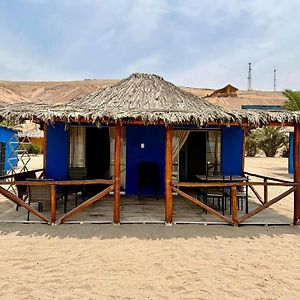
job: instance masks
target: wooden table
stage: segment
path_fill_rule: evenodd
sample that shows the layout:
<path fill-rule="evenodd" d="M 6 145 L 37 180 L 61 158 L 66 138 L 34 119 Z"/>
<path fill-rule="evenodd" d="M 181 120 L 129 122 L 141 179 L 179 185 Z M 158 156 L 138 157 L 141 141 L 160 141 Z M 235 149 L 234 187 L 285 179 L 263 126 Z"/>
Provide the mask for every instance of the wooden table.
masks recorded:
<path fill-rule="evenodd" d="M 195 175 L 198 180 L 205 182 L 223 182 L 221 181 L 230 182 L 240 182 L 245 181 L 248 179 L 244 176 L 240 176 L 238 175 L 234 176 L 224 175 L 226 176 L 220 175 L 207 175 L 209 176 L 203 175 Z"/>

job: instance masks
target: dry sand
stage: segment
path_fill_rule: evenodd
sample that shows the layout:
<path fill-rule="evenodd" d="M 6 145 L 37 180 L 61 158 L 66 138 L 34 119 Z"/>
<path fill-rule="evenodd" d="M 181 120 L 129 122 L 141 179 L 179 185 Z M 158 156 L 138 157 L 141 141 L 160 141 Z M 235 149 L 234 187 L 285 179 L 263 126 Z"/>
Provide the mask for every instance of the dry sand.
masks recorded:
<path fill-rule="evenodd" d="M 0 224 L 0 256 L 1 262 L 0 285 L 0 299 L 7 299 L 300 299 L 300 226 L 284 226 L 272 227 L 246 226 L 235 228 L 228 226 L 179 225 L 168 227 L 161 225 L 66 225 L 57 226 L 12 224 Z M 246 160 L 246 169 L 266 174 L 277 172 L 276 176 L 289 177 L 284 170 L 286 159 L 276 159 L 256 158 Z M 287 200 L 285 204 L 276 208 L 282 213 L 291 214 L 291 201 Z"/>

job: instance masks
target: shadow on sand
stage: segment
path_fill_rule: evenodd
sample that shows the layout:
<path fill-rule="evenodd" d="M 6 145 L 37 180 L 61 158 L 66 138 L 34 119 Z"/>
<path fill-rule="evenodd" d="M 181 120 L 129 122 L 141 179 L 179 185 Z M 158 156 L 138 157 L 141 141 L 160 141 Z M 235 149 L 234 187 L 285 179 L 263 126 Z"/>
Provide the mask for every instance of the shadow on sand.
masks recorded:
<path fill-rule="evenodd" d="M 42 236 L 50 238 L 58 238 L 62 239 L 66 238 L 87 239 L 92 238 L 107 239 L 136 238 L 141 240 L 176 239 L 188 239 L 202 237 L 215 239 L 222 238 L 256 238 L 262 236 L 267 236 L 271 237 L 275 236 L 292 235 L 296 235 L 300 237 L 300 226 L 291 226 L 287 225 L 277 226 L 259 226 L 249 225 L 236 228 L 228 225 L 204 225 L 190 224 L 167 226 L 160 224 L 123 224 L 119 226 L 115 226 L 111 224 L 69 224 L 50 226 L 43 224 L 0 224 L 0 235 L 15 234 L 18 236 Z"/>

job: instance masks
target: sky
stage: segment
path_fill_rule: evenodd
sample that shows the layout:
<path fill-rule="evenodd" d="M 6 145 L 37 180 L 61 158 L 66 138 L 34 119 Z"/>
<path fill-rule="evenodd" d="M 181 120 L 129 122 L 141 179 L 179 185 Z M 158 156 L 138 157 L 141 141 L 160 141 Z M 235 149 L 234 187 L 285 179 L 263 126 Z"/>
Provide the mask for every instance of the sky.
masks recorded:
<path fill-rule="evenodd" d="M 230 83 L 241 89 L 247 89 L 248 63 L 252 63 L 252 89 L 273 90 L 273 71 L 277 69 L 277 89 L 300 89 L 300 23 L 299 18 L 300 0 L 0 0 L 0 80 L 67 80 L 124 78 L 135 72 L 152 73 L 160 75 L 165 79 L 179 85 L 196 87 L 219 88 Z"/>

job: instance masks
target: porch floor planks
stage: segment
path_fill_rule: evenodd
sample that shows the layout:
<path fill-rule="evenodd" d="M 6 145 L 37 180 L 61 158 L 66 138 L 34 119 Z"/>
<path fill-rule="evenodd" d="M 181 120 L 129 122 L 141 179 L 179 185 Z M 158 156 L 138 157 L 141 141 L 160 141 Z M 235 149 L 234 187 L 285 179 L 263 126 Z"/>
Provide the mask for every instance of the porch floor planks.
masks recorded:
<path fill-rule="evenodd" d="M 158 200 L 154 198 L 144 198 L 138 201 L 137 197 L 129 197 L 121 196 L 120 208 L 121 212 L 121 223 L 164 223 L 165 207 L 164 198 L 160 197 Z M 203 212 L 202 208 L 196 206 L 188 200 L 173 195 L 174 223 L 226 223 L 214 216 Z M 112 223 L 113 211 L 113 196 L 109 195 L 80 212 L 71 217 L 68 221 L 81 222 L 97 222 Z M 292 215 L 289 219 L 287 216 L 279 214 L 276 210 L 271 207 L 247 220 L 242 224 L 292 224 Z M 26 221 L 27 213 L 26 209 L 20 208 L 16 212 L 15 205 L 9 201 L 4 206 L 1 198 L 0 205 L 0 222 L 9 221 L 17 221 L 22 222 Z M 57 218 L 63 215 L 63 201 L 58 201 Z M 68 204 L 68 210 L 74 208 L 74 199 L 70 197 Z M 250 200 L 249 203 L 249 211 L 253 210 L 258 204 Z M 49 206 L 46 206 L 43 213 L 48 217 L 50 216 Z M 38 218 L 30 214 L 30 221 L 39 221 Z M 239 211 L 239 218 L 243 215 L 245 211 Z M 228 210 L 224 215 L 230 217 Z"/>

